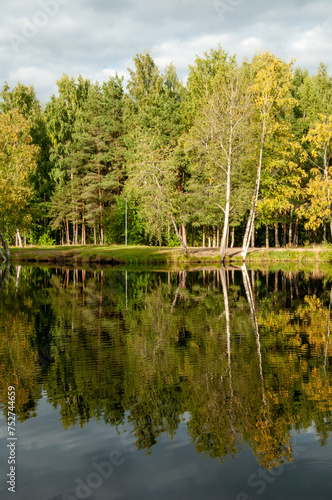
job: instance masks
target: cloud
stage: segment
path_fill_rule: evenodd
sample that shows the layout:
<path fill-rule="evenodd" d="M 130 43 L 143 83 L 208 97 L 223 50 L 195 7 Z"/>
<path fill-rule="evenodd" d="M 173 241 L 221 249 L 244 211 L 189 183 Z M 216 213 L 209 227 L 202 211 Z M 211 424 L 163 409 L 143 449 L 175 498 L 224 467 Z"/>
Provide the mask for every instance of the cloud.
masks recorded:
<path fill-rule="evenodd" d="M 327 22 L 322 25 L 316 26 L 312 29 L 310 29 L 300 34 L 291 41 L 291 48 L 296 56 L 297 64 L 303 67 L 308 67 L 312 70 L 319 66 L 319 62 L 332 63 L 331 58 L 331 46 L 330 23 Z"/>
<path fill-rule="evenodd" d="M 0 87 L 6 80 L 12 86 L 16 85 L 18 76 L 23 83 L 33 83 L 40 99 L 45 102 L 55 88 L 55 81 L 64 72 L 76 77 L 80 74 L 93 80 L 107 78 L 116 71 L 126 77 L 128 66 L 133 67 L 132 59 L 135 55 L 148 49 L 161 69 L 173 61 L 180 75 L 184 79 L 187 73 L 189 64 L 193 64 L 196 56 L 220 45 L 231 54 L 237 54 L 239 61 L 244 57 L 250 57 L 258 50 L 269 50 L 288 61 L 293 57 L 297 57 L 297 63 L 313 72 L 321 60 L 331 67 L 332 61 L 330 30 L 332 18 L 332 4 L 326 0 L 316 2 L 312 0 L 279 0 L 278 4 L 259 0 L 210 0 L 204 3 L 196 0 L 123 0 L 30 0 L 13 0 L 4 4 L 2 8 L 2 24 L 0 28 Z"/>

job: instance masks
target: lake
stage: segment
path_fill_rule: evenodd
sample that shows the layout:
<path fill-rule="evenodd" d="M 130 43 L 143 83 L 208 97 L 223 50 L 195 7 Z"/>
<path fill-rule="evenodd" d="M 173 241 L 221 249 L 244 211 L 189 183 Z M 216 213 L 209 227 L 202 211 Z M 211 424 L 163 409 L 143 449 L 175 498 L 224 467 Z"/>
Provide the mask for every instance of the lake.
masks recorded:
<path fill-rule="evenodd" d="M 209 500 L 330 500 L 332 496 L 332 346 L 331 323 L 332 283 L 330 277 L 319 272 L 258 271 L 242 268 L 175 271 L 104 268 L 86 269 L 25 266 L 2 266 L 0 278 L 0 315 L 1 414 L 0 437 L 1 499 L 32 500 L 114 499 Z"/>

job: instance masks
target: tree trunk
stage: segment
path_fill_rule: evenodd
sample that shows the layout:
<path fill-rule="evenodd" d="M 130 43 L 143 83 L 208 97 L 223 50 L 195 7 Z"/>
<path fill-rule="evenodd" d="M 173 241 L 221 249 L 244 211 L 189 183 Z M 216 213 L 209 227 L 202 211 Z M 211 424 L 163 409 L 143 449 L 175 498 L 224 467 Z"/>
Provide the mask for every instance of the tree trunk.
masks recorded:
<path fill-rule="evenodd" d="M 5 255 L 2 251 L 1 246 L 0 247 L 0 254 L 3 260 L 4 263 L 7 259 Z"/>
<path fill-rule="evenodd" d="M 187 246 L 187 242 L 186 229 L 185 224 L 182 224 L 181 226 L 181 230 L 182 238 L 186 246 Z"/>
<path fill-rule="evenodd" d="M 78 245 L 78 236 L 79 226 L 78 221 L 76 221 L 75 230 L 75 237 L 76 245 Z"/>
<path fill-rule="evenodd" d="M 265 244 L 266 248 L 269 248 L 269 227 L 266 223 L 266 240 Z"/>
<path fill-rule="evenodd" d="M 278 286 L 278 271 L 276 271 L 275 274 L 275 278 L 274 291 L 277 292 L 279 291 Z"/>
<path fill-rule="evenodd" d="M 86 228 L 84 219 L 83 217 L 82 228 L 81 239 L 81 243 L 82 245 L 86 245 Z"/>
<path fill-rule="evenodd" d="M 230 194 L 231 172 L 231 145 L 232 137 L 230 137 L 229 146 L 229 152 L 227 162 L 227 169 L 226 192 L 226 200 L 224 214 L 224 223 L 223 230 L 220 247 L 220 252 L 221 262 L 224 263 L 226 254 L 227 245 L 227 241 L 229 226 L 230 204 Z"/>
<path fill-rule="evenodd" d="M 19 248 L 20 247 L 24 246 L 22 245 L 22 241 L 20 233 L 18 227 L 17 229 L 17 236 Z"/>
<path fill-rule="evenodd" d="M 276 222 L 274 226 L 275 228 L 275 248 L 279 248 L 280 247 L 278 233 L 278 223 Z"/>
<path fill-rule="evenodd" d="M 8 275 L 10 267 L 10 263 L 8 259 L 6 266 L 2 281 L 1 291 L 3 291 L 5 288 L 6 282 Z"/>
<path fill-rule="evenodd" d="M 230 396 L 232 402 L 233 396 L 233 386 L 232 382 L 231 361 L 231 345 L 230 322 L 230 310 L 229 303 L 227 286 L 226 279 L 225 268 L 221 266 L 220 273 L 220 278 L 222 285 L 223 294 L 225 311 L 226 327 L 227 349 L 228 367 L 230 386 Z"/>
<path fill-rule="evenodd" d="M 249 245 L 250 236 L 254 222 L 257 204 L 259 192 L 262 163 L 263 152 L 265 139 L 265 132 L 266 124 L 264 119 L 262 131 L 260 150 L 258 166 L 257 171 L 256 180 L 250 212 L 249 218 L 247 224 L 243 241 L 243 245 L 241 254 L 244 261 L 245 260 Z"/>
<path fill-rule="evenodd" d="M 82 204 L 82 226 L 81 239 L 81 243 L 82 245 L 86 245 L 86 233 L 85 216 L 85 203 L 83 199 Z M 84 183 L 83 186 L 84 188 Z"/>
<path fill-rule="evenodd" d="M 100 245 L 104 245 L 104 232 L 103 225 L 101 222 L 100 227 Z"/>
<path fill-rule="evenodd" d="M 255 226 L 254 223 L 252 227 L 251 240 L 251 247 L 254 248 L 255 246 Z"/>
<path fill-rule="evenodd" d="M 289 231 L 288 240 L 289 246 L 292 246 L 292 233 L 293 217 L 293 209 L 291 209 L 290 214 L 290 218 Z"/>
<path fill-rule="evenodd" d="M 192 224 L 192 241 L 191 244 L 192 242 L 192 247 L 194 247 L 194 227 Z"/>
<path fill-rule="evenodd" d="M 1 233 L 2 244 L 4 248 L 6 256 L 6 259 L 9 260 L 10 258 L 10 251 L 7 242 L 5 234 L 2 230 Z"/>
<path fill-rule="evenodd" d="M 203 238 L 202 247 L 205 248 L 205 242 L 206 236 L 205 231 L 206 233 L 205 226 L 204 224 L 203 226 Z"/>
<path fill-rule="evenodd" d="M 294 238 L 293 243 L 296 248 L 298 245 L 298 229 L 299 217 L 296 218 L 294 233 Z"/>
<path fill-rule="evenodd" d="M 171 220 L 173 224 L 176 235 L 183 249 L 185 254 L 187 254 L 188 250 L 187 251 L 187 246 L 186 242 L 181 236 L 179 231 L 175 220 L 173 216 L 171 214 Z M 185 225 L 182 225 L 182 229 L 183 227 Z"/>
<path fill-rule="evenodd" d="M 65 223 L 64 221 L 65 227 L 65 236 L 66 244 L 68 245 L 70 244 L 69 233 L 69 223 L 67 218 L 65 218 Z"/>
<path fill-rule="evenodd" d="M 214 224 L 213 226 L 213 243 L 212 245 L 214 249 L 216 246 L 216 228 Z"/>
<path fill-rule="evenodd" d="M 16 292 L 18 291 L 19 283 L 19 279 L 21 270 L 21 266 L 20 265 L 16 267 L 16 282 L 15 289 L 16 287 Z"/>
<path fill-rule="evenodd" d="M 231 243 L 230 248 L 233 248 L 235 243 L 235 227 L 233 226 L 231 230 Z"/>
<path fill-rule="evenodd" d="M 180 271 L 180 273 L 182 273 L 182 278 L 179 284 L 175 293 L 175 295 L 171 308 L 171 314 L 173 313 L 175 305 L 176 305 L 177 299 L 181 288 L 183 289 L 185 288 L 186 278 L 187 274 L 186 271 Z M 181 274 L 179 275 L 181 276 Z"/>
<path fill-rule="evenodd" d="M 283 248 L 287 247 L 286 246 L 286 233 L 287 235 L 286 221 L 284 221 L 283 226 Z M 286 217 L 286 213 L 284 213 L 285 218 Z"/>
<path fill-rule="evenodd" d="M 217 239 L 216 244 L 217 248 L 219 247 L 220 233 L 220 227 L 218 223 L 217 228 Z"/>
<path fill-rule="evenodd" d="M 74 220 L 73 222 L 72 229 L 72 244 L 75 245 L 76 245 L 75 236 L 76 233 L 75 228 L 76 224 Z"/>
<path fill-rule="evenodd" d="M 257 352 L 259 363 L 259 368 L 261 381 L 262 393 L 262 400 L 265 405 L 266 403 L 265 397 L 264 382 L 262 366 L 262 360 L 260 339 L 258 323 L 257 318 L 257 314 L 255 308 L 255 303 L 254 298 L 251 287 L 248 273 L 245 264 L 243 264 L 242 269 L 243 281 L 246 294 L 250 309 L 251 317 L 253 325 L 256 340 Z"/>

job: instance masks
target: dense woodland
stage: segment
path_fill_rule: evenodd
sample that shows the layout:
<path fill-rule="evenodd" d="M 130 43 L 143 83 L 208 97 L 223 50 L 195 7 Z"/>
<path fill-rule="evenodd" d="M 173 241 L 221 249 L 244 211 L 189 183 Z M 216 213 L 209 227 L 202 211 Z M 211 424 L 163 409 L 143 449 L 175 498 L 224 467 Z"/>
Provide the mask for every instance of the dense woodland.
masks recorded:
<path fill-rule="evenodd" d="M 135 56 L 126 89 L 121 78 L 116 76 L 103 83 L 93 83 L 81 76 L 76 79 L 65 74 L 57 81 L 58 93 L 42 106 L 32 87 L 18 83 L 12 90 L 6 83 L 0 95 L 0 224 L 4 251 L 11 244 L 123 244 L 125 239 L 125 212 L 127 208 L 128 244 L 181 245 L 186 252 L 188 246 L 220 246 L 222 259 L 228 246 L 242 246 L 244 258 L 249 244 L 260 246 L 294 246 L 331 240 L 332 230 L 331 197 L 332 107 L 332 79 L 322 63 L 314 75 L 265 51 L 240 64 L 219 47 L 197 58 L 189 68 L 186 85 L 180 81 L 172 63 L 161 73 L 148 51 Z"/>

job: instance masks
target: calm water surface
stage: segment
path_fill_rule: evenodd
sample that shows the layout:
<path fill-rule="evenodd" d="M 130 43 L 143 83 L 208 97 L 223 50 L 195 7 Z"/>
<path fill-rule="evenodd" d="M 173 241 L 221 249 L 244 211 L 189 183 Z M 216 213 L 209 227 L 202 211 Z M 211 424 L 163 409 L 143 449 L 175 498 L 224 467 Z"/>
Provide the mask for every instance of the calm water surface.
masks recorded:
<path fill-rule="evenodd" d="M 246 269 L 175 272 L 102 269 L 92 270 L 11 266 L 0 271 L 0 412 L 0 498 L 22 500 L 122 499 L 209 500 L 330 500 L 332 496 L 332 391 L 331 280 L 319 273 L 254 272 Z M 9 454 L 7 420 L 8 385 L 15 388 L 15 429 L 16 493 L 8 492 Z"/>

